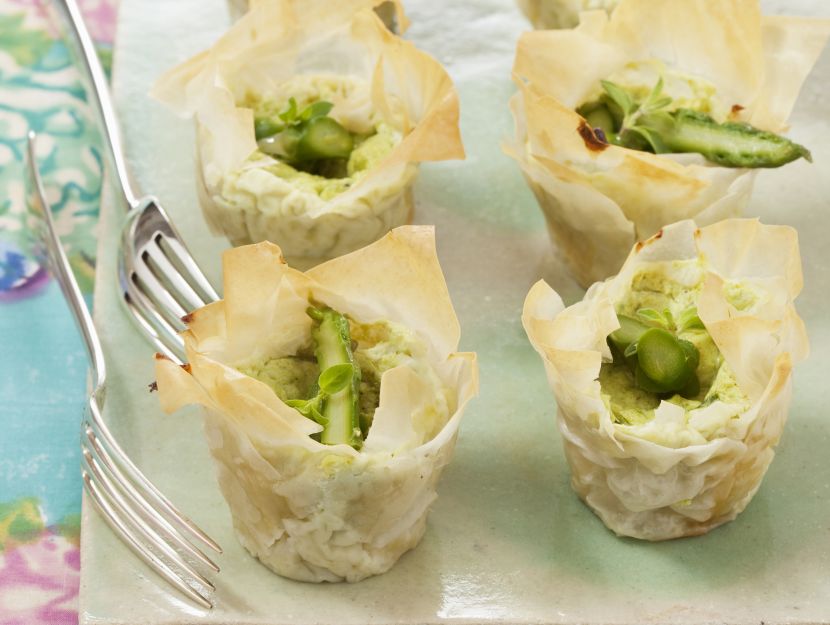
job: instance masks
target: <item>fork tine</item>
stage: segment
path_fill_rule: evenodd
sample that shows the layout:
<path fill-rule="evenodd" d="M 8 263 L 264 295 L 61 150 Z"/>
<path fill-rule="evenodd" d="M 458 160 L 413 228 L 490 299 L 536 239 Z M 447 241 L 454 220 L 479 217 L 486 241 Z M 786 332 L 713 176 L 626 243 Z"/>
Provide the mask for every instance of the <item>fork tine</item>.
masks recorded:
<path fill-rule="evenodd" d="M 200 295 L 205 305 L 221 299 L 210 282 L 196 263 L 193 258 L 180 241 L 169 237 L 163 237 L 157 242 L 162 250 L 168 252 L 168 256 L 179 269 L 180 273 L 195 290 L 200 291 Z"/>
<path fill-rule="evenodd" d="M 145 333 L 157 349 L 181 365 L 185 360 L 184 344 L 178 332 L 184 329 L 184 325 L 179 319 L 174 326 L 159 313 L 155 303 L 147 297 L 135 283 L 127 277 L 127 270 L 124 266 L 124 258 L 119 263 L 119 278 L 121 285 L 122 299 L 133 319 Z"/>
<path fill-rule="evenodd" d="M 222 554 L 222 548 L 191 520 L 174 506 L 146 477 L 134 464 L 119 445 L 103 421 L 96 399 L 92 397 L 88 403 L 90 414 L 90 422 L 98 438 L 107 445 L 107 454 L 113 465 L 117 464 L 135 486 L 141 490 L 179 524 L 188 530 L 205 544 L 218 553 Z"/>
<path fill-rule="evenodd" d="M 181 318 L 185 316 L 189 311 L 185 310 L 171 295 L 146 264 L 139 262 L 131 269 L 134 276 L 133 281 L 140 290 L 150 299 L 157 303 L 156 307 L 162 315 L 173 325 L 181 323 Z"/>
<path fill-rule="evenodd" d="M 168 291 L 173 298 L 188 312 L 204 306 L 206 302 L 202 299 L 185 279 L 177 268 L 173 265 L 160 246 L 154 240 L 154 244 L 147 244 L 142 250 L 142 258 L 161 284 L 167 283 Z"/>
<path fill-rule="evenodd" d="M 157 329 L 150 320 L 145 315 L 139 307 L 135 305 L 129 293 L 125 291 L 122 299 L 129 312 L 131 317 L 155 348 L 157 352 L 161 353 L 172 361 L 181 365 L 185 359 L 181 341 L 176 339 L 175 335 L 171 336 L 165 334 L 168 326 L 160 321 L 161 327 Z M 155 313 L 151 309 L 150 313 Z"/>
<path fill-rule="evenodd" d="M 117 488 L 123 495 L 125 502 L 138 509 L 139 513 L 156 526 L 155 531 L 159 536 L 169 542 L 173 542 L 192 557 L 217 572 L 221 569 L 201 551 L 182 538 L 175 528 L 158 512 L 151 507 L 143 497 L 115 466 L 110 456 L 101 445 L 91 426 L 86 422 L 84 426 L 84 432 L 91 448 L 98 455 L 98 461 L 93 457 L 89 448 L 83 445 L 83 453 L 88 464 L 94 462 L 101 471 L 103 479 L 109 489 Z"/>
<path fill-rule="evenodd" d="M 137 277 L 134 273 L 130 279 L 125 277 L 123 281 L 123 291 L 133 298 L 133 303 L 141 309 L 145 314 L 153 319 L 155 327 L 164 328 L 165 332 L 174 337 L 177 343 L 182 340 L 177 336 L 179 332 L 183 331 L 186 327 L 183 321 L 173 313 L 168 310 L 166 315 L 160 310 L 158 302 L 151 298 L 139 282 Z M 129 270 L 125 268 L 124 271 L 126 274 Z"/>
<path fill-rule="evenodd" d="M 88 447 L 82 444 L 83 466 L 100 490 L 109 500 L 121 518 L 126 518 L 130 523 L 147 542 L 155 546 L 167 559 L 194 579 L 200 584 L 214 591 L 216 587 L 206 578 L 182 558 L 164 539 L 161 535 L 136 512 L 124 498 L 113 482 L 105 473 Z"/>
<path fill-rule="evenodd" d="M 87 472 L 82 470 L 82 477 L 85 489 L 99 512 L 109 526 L 119 537 L 140 559 L 170 584 L 194 602 L 207 609 L 211 609 L 213 605 L 211 601 L 186 583 L 157 556 L 143 545 L 116 513 L 111 505 L 102 494 Z"/>

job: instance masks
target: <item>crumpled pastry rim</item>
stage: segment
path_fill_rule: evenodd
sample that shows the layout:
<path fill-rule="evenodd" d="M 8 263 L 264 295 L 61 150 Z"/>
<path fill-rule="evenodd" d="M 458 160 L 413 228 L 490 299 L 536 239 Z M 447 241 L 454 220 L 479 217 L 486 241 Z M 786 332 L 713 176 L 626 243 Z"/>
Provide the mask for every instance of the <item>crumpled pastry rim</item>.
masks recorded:
<path fill-rule="evenodd" d="M 707 170 L 725 169 L 710 165 L 701 157 L 683 165 L 671 157 L 600 143 L 585 122 L 574 110 L 599 82 L 630 62 L 657 58 L 671 66 L 698 74 L 715 85 L 723 100 L 741 108 L 736 118 L 772 132 L 783 132 L 802 85 L 830 35 L 830 19 L 762 16 L 757 2 L 729 0 L 717 4 L 668 0 L 624 0 L 610 16 L 603 10 L 582 13 L 580 25 L 572 30 L 528 31 L 519 38 L 512 75 L 523 97 L 513 101 L 514 115 L 521 106 L 527 118 L 523 128 L 528 153 L 547 165 L 555 176 L 579 177 L 585 170 L 623 173 L 626 169 L 654 184 L 685 184 L 693 194 L 707 180 Z M 724 46 L 700 46 L 699 41 L 721 41 Z"/>
<path fill-rule="evenodd" d="M 200 404 L 219 413 L 243 431 L 261 448 L 275 449 L 286 445 L 334 455 L 394 454 L 403 449 L 424 454 L 439 449 L 456 435 L 465 405 L 478 391 L 478 372 L 475 353 L 456 352 L 461 333 L 436 254 L 433 227 L 409 226 L 395 229 L 374 244 L 322 264 L 304 273 L 286 266 L 278 246 L 267 242 L 228 250 L 223 254 L 224 298 L 188 315 L 187 328 L 182 334 L 189 363 L 183 367 L 157 355 L 156 372 L 160 405 L 169 414 L 188 404 Z M 431 439 L 414 446 L 410 406 L 417 406 L 419 378 L 405 365 L 385 371 L 381 379 L 381 401 L 361 452 L 347 445 L 324 445 L 309 437 L 322 428 L 282 402 L 266 384 L 238 372 L 230 363 L 293 354 L 307 339 L 311 323 L 305 312 L 310 298 L 367 322 L 385 319 L 400 323 L 415 332 L 428 346 L 428 358 L 449 391 L 455 391 L 455 409 L 439 432 Z"/>
<path fill-rule="evenodd" d="M 372 188 L 400 175 L 401 167 L 408 163 L 465 158 L 459 128 L 459 104 L 452 80 L 437 60 L 389 32 L 371 8 L 355 11 L 356 2 L 332 3 L 321 0 L 272 0 L 252 8 L 209 49 L 161 75 L 150 94 L 184 117 L 195 117 L 199 125 L 198 142 L 202 166 L 209 186 L 214 186 L 222 176 L 241 167 L 256 148 L 252 110 L 235 105 L 248 90 L 267 90 L 298 74 L 347 75 L 365 80 L 369 85 L 372 104 L 404 137 L 385 159 L 348 190 L 327 202 L 336 211 L 337 204 L 348 204 L 369 193 Z M 323 54 L 318 51 L 336 49 L 338 54 Z"/>
<path fill-rule="evenodd" d="M 704 444 L 674 448 L 641 438 L 616 426 L 600 395 L 599 370 L 603 360 L 610 361 L 611 355 L 605 338 L 618 327 L 614 305 L 622 296 L 635 272 L 645 262 L 703 256 L 708 264 L 703 290 L 698 301 L 698 313 L 707 330 L 752 403 L 749 413 L 775 397 L 786 388 L 794 364 L 806 358 L 809 350 L 805 328 L 792 303 L 803 284 L 796 231 L 788 226 L 768 226 L 751 219 L 730 219 L 699 229 L 689 220 L 668 226 L 652 238 L 635 246 L 618 276 L 592 286 L 582 301 L 566 308 L 561 299 L 544 281 L 537 282 L 527 295 L 522 316 L 523 325 L 534 348 L 541 356 L 561 410 L 585 419 L 590 414 L 597 414 L 597 427 L 613 445 L 602 451 L 621 457 L 636 457 L 652 470 L 660 474 L 681 461 L 696 465 L 703 462 L 731 439 L 715 438 Z M 723 279 L 772 279 L 781 290 L 779 300 L 765 309 L 763 318 L 740 312 L 728 305 L 722 293 Z"/>
<path fill-rule="evenodd" d="M 774 132 L 783 131 L 800 89 L 830 35 L 830 19 L 762 15 L 759 3 L 745 0 L 727 0 L 716 3 L 668 0 L 623 0 L 610 16 L 603 10 L 582 12 L 579 26 L 574 29 L 526 32 L 519 39 L 513 71 L 516 80 L 527 82 L 544 95 L 549 95 L 572 111 L 599 82 L 630 62 L 656 58 L 673 67 L 698 75 L 714 84 L 723 100 L 743 107 L 737 119 Z M 701 46 L 700 41 L 719 41 L 720 46 Z M 579 57 L 580 63 L 570 62 Z"/>
<path fill-rule="evenodd" d="M 743 106 L 736 118 L 775 132 L 783 131 L 801 86 L 830 35 L 830 20 L 761 15 L 757 2 L 730 0 L 718 3 L 666 0 L 623 0 L 610 17 L 602 10 L 582 13 L 580 25 L 576 29 L 526 32 L 519 39 L 512 75 L 519 91 L 510 101 L 515 123 L 515 138 L 504 145 L 504 151 L 516 160 L 540 200 L 550 228 L 582 286 L 616 273 L 630 245 L 655 233 L 661 226 L 685 219 L 695 219 L 701 226 L 740 215 L 746 204 L 755 171 L 720 167 L 695 154 L 657 155 L 602 143 L 574 109 L 596 88 L 596 84 L 630 62 L 658 58 L 670 66 L 700 75 L 715 85 L 722 100 Z M 700 46 L 699 41 L 720 41 L 724 46 Z M 579 237 L 570 246 L 566 238 Z"/>

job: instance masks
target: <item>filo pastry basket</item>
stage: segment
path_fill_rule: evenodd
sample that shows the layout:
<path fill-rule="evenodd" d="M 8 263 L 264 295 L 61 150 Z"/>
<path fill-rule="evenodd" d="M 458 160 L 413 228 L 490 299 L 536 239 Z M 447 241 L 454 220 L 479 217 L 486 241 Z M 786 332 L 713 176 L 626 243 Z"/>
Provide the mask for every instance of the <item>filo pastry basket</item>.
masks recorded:
<path fill-rule="evenodd" d="M 212 231 L 224 234 L 234 246 L 267 240 L 277 243 L 291 264 L 304 268 L 367 245 L 390 230 L 411 220 L 413 209 L 412 187 L 419 162 L 464 158 L 458 125 L 459 101 L 449 76 L 435 59 L 389 32 L 370 8 L 355 12 L 354 3 L 332 3 L 319 0 L 275 0 L 255 5 L 214 46 L 161 76 L 151 94 L 181 115 L 195 118 L 197 127 L 197 185 L 202 209 Z M 395 143 L 380 161 L 352 178 L 335 194 L 309 190 L 275 171 L 279 161 L 258 151 L 252 102 L 262 97 L 285 103 L 293 97 L 312 103 L 318 97 L 334 104 L 330 115 L 350 131 L 366 133 L 383 125 Z"/>
<path fill-rule="evenodd" d="M 705 96 L 718 101 L 733 119 L 773 132 L 783 132 L 800 89 L 830 34 L 830 20 L 761 15 L 757 1 L 735 0 L 708 2 L 689 0 L 623 0 L 609 18 L 605 11 L 584 12 L 576 29 L 526 32 L 519 40 L 513 72 L 519 90 L 510 103 L 515 122 L 515 138 L 504 148 L 518 163 L 545 216 L 550 236 L 577 280 L 583 287 L 617 273 L 633 243 L 651 236 L 663 226 L 688 218 L 702 225 L 741 215 L 751 195 L 755 170 L 717 166 L 697 154 L 654 154 L 609 144 L 601 141 L 575 109 L 598 91 L 600 82 L 619 72 L 653 71 L 655 66 L 703 81 L 715 92 Z M 664 93 L 672 88 L 667 81 Z"/>
<path fill-rule="evenodd" d="M 189 363 L 184 368 L 160 357 L 157 361 L 157 384 L 162 408 L 170 413 L 189 403 L 204 406 L 207 441 L 217 469 L 219 485 L 226 500 L 240 544 L 279 575 L 303 581 L 357 581 L 386 571 L 422 538 L 440 474 L 451 458 L 464 408 L 477 391 L 478 375 L 475 354 L 457 352 L 460 330 L 437 259 L 432 227 L 402 227 L 393 231 L 374 244 L 303 273 L 287 266 L 275 244 L 263 243 L 231 249 L 223 255 L 224 299 L 192 313 L 183 336 Z M 329 306 L 360 322 L 389 321 L 405 327 L 427 348 L 418 356 L 424 367 L 401 364 L 382 372 L 378 407 L 367 435 L 359 451 L 348 444 L 324 445 L 313 438 L 322 427 L 282 401 L 265 382 L 240 372 L 238 364 L 294 354 L 308 341 L 312 323 L 307 313 L 310 303 Z"/>
<path fill-rule="evenodd" d="M 572 487 L 581 498 L 615 533 L 652 541 L 701 534 L 736 517 L 749 504 L 774 456 L 774 449 L 783 431 L 791 398 L 793 365 L 807 357 L 808 344 L 804 326 L 792 302 L 803 286 L 796 231 L 789 227 L 762 225 L 754 220 L 731 219 L 699 229 L 690 220 L 674 224 L 633 249 L 617 277 L 594 285 L 580 302 L 566 308 L 561 299 L 543 280 L 534 285 L 526 298 L 522 320 L 531 343 L 541 357 L 558 406 L 557 419 L 571 473 Z M 639 271 L 661 262 L 663 268 L 690 259 L 696 268 L 692 274 L 679 269 L 679 280 L 692 275 L 699 291 L 696 310 L 746 400 L 739 412 L 720 401 L 703 402 L 697 410 L 686 411 L 663 399 L 649 422 L 629 425 L 614 419 L 606 392 L 599 381 L 601 365 L 612 360 L 607 337 L 621 325 L 614 311 Z M 753 294 L 753 304 L 734 299 L 736 287 Z"/>

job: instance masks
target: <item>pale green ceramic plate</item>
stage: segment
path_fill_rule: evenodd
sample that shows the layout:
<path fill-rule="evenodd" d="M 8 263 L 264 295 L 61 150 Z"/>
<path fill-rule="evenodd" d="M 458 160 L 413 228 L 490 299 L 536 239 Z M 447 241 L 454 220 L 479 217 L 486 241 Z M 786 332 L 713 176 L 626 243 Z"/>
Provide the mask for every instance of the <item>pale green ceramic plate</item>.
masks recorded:
<path fill-rule="evenodd" d="M 87 506 L 83 517 L 81 623 L 204 624 L 569 623 L 830 623 L 830 326 L 827 308 L 830 304 L 830 132 L 825 84 L 830 80 L 830 54 L 825 54 L 807 84 L 792 121 L 794 138 L 812 148 L 815 164 L 800 162 L 759 175 L 751 210 L 765 221 L 795 225 L 801 234 L 806 286 L 798 304 L 810 332 L 814 355 L 797 370 L 792 411 L 778 455 L 754 501 L 737 520 L 702 537 L 654 545 L 616 538 L 573 494 L 554 421 L 555 407 L 539 360 L 526 340 L 518 318 L 528 286 L 543 276 L 571 301 L 581 296 L 552 257 L 540 213 L 513 162 L 501 154 L 499 142 L 513 131 L 506 102 L 513 91 L 509 78 L 515 40 L 526 24 L 510 0 L 413 0 L 407 3 L 412 20 L 411 37 L 449 66 L 461 93 L 467 161 L 423 166 L 416 188 L 416 222 L 437 224 L 440 256 L 463 328 L 462 349 L 479 351 L 482 395 L 468 408 L 453 463 L 444 476 L 423 542 L 386 574 L 354 585 L 309 585 L 278 578 L 247 555 L 233 538 L 228 511 L 218 492 L 196 410 L 163 417 L 147 387 L 153 376 L 151 352 L 122 312 L 116 290 L 115 255 L 121 217 L 110 202 L 102 218 L 96 313 L 111 371 L 106 415 L 138 464 L 188 513 L 226 547 L 212 613 L 194 609 L 174 595 L 124 548 Z M 211 43 L 227 25 L 226 7 L 220 0 L 123 0 L 116 55 L 115 90 L 136 180 L 167 206 L 201 263 L 218 281 L 219 253 L 225 242 L 208 234 L 197 207 L 192 171 L 193 129 L 145 96 L 157 74 Z M 823 0 L 777 3 L 792 13 L 829 13 Z"/>

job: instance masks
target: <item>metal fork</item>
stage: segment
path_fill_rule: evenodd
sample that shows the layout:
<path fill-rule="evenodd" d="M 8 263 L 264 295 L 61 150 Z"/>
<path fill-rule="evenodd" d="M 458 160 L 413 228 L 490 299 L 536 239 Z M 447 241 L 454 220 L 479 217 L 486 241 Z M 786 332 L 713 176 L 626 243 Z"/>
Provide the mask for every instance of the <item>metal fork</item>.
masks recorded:
<path fill-rule="evenodd" d="M 76 53 L 79 68 L 85 79 L 88 94 L 100 119 L 104 141 L 109 149 L 113 178 L 119 193 L 119 199 L 129 210 L 123 231 L 119 262 L 119 279 L 123 302 L 140 330 L 157 351 L 180 364 L 185 360 L 183 341 L 177 334 L 186 327 L 180 319 L 192 311 L 220 298 L 191 255 L 167 214 L 156 198 L 139 194 L 132 184 L 126 165 L 121 137 L 106 78 L 89 34 L 75 0 L 54 0 L 53 5 L 58 11 L 67 43 Z"/>
<path fill-rule="evenodd" d="M 89 497 L 110 527 L 146 564 L 185 596 L 204 608 L 212 608 L 212 603 L 206 595 L 216 587 L 194 567 L 193 561 L 218 572 L 220 568 L 198 548 L 188 541 L 198 542 L 220 553 L 220 546 L 174 506 L 143 474 L 132 462 L 113 436 L 101 416 L 105 398 L 106 368 L 102 348 L 89 312 L 55 230 L 50 207 L 46 199 L 36 161 L 35 134 L 30 131 L 27 148 L 27 202 L 38 242 L 37 252 L 56 278 L 83 337 L 91 365 L 93 387 L 86 405 L 81 438 L 83 484 Z"/>

